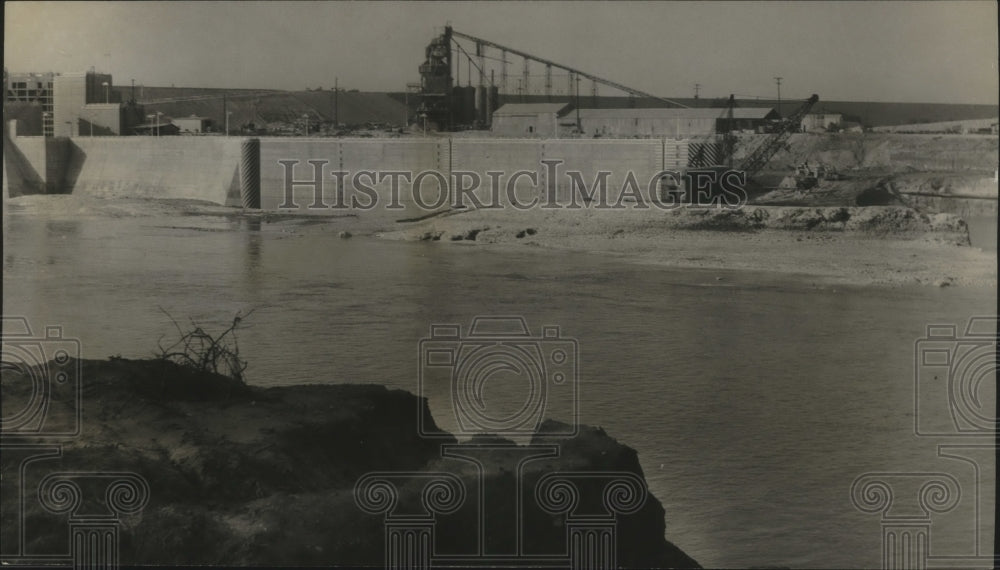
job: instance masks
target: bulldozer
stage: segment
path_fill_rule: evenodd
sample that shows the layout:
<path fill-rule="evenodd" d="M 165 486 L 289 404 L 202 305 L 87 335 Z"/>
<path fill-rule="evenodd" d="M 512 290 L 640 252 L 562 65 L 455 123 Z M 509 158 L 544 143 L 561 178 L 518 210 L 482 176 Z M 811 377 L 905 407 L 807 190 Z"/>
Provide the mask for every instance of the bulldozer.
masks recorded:
<path fill-rule="evenodd" d="M 822 163 L 818 163 L 815 168 L 811 167 L 808 160 L 795 168 L 795 173 L 796 187 L 802 190 L 807 190 L 816 186 L 822 181 L 837 181 L 846 179 L 847 178 L 832 165 L 827 165 Z"/>

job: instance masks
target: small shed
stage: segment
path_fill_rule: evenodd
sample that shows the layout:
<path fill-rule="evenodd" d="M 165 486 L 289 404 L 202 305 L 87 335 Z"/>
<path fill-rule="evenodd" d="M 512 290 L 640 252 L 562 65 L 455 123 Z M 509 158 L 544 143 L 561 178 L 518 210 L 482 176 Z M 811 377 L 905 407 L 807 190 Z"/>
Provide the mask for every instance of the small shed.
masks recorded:
<path fill-rule="evenodd" d="M 569 103 L 507 103 L 493 112 L 491 131 L 497 136 L 520 137 L 558 137 L 558 119 L 566 114 L 570 107 Z"/>
<path fill-rule="evenodd" d="M 201 117 L 194 115 L 187 117 L 173 119 L 172 123 L 177 126 L 181 134 L 199 134 L 211 131 L 212 119 L 205 117 Z"/>

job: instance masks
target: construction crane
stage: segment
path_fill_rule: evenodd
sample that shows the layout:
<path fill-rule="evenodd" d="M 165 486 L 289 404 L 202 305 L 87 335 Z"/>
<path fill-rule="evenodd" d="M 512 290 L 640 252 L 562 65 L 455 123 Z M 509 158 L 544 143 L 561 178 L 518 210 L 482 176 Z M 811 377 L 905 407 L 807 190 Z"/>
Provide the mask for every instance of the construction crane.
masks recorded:
<path fill-rule="evenodd" d="M 819 100 L 818 95 L 814 94 L 788 117 L 778 123 L 774 132 L 755 148 L 741 164 L 739 169 L 745 172 L 748 180 L 754 177 L 764 166 L 785 144 L 787 140 L 793 132 L 797 131 L 804 117 Z"/>

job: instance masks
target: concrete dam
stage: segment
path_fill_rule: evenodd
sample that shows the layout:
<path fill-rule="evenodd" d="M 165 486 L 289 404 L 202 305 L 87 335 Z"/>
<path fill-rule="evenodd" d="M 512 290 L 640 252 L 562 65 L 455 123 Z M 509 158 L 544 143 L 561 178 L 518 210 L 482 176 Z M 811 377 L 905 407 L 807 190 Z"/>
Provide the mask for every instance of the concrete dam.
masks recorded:
<path fill-rule="evenodd" d="M 481 183 L 480 199 L 489 192 L 489 181 L 518 172 L 536 173 L 516 180 L 519 193 L 524 186 L 555 189 L 560 195 L 568 195 L 569 185 L 563 173 L 574 171 L 589 188 L 602 170 L 609 189 L 621 188 L 631 175 L 642 192 L 661 170 L 684 170 L 689 163 L 689 151 L 699 143 L 684 140 L 652 139 L 479 139 L 455 137 L 403 138 L 271 138 L 249 139 L 234 137 L 81 137 L 63 138 L 19 137 L 14 133 L 4 133 L 4 198 L 30 194 L 71 194 L 107 198 L 194 199 L 235 207 L 246 206 L 268 210 L 337 211 L 338 190 L 349 204 L 353 195 L 363 207 L 375 198 L 382 204 L 397 203 L 402 210 L 413 206 L 412 182 L 421 173 L 434 174 L 419 181 L 424 204 L 435 201 L 441 182 L 460 175 L 466 187 L 477 177 Z M 322 197 L 317 201 L 317 182 L 321 187 Z M 392 175 L 406 172 L 408 179 Z"/>

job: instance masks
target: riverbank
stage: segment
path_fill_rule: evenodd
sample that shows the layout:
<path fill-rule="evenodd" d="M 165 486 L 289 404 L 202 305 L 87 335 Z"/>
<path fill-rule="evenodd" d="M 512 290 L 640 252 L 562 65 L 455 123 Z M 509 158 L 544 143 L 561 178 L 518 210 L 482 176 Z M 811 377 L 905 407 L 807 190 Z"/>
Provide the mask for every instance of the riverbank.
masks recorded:
<path fill-rule="evenodd" d="M 410 224 L 378 235 L 386 239 L 427 240 L 507 246 L 535 246 L 612 255 L 636 262 L 676 268 L 762 271 L 791 276 L 805 276 L 822 283 L 882 286 L 928 285 L 945 286 L 996 286 L 996 252 L 970 246 L 968 227 L 960 217 L 949 214 L 922 214 L 905 207 L 837 207 L 815 208 L 760 206 L 737 210 L 685 209 L 669 212 L 654 210 L 476 210 L 441 216 Z"/>
<path fill-rule="evenodd" d="M 464 488 L 465 497 L 448 514 L 438 513 L 435 554 L 469 554 L 475 550 L 477 528 L 482 524 L 497 526 L 518 520 L 524 524 L 526 552 L 554 555 L 564 554 L 568 520 L 535 507 L 534 490 L 542 476 L 557 471 L 587 473 L 591 480 L 627 474 L 644 480 L 637 453 L 597 428 L 582 427 L 578 436 L 563 440 L 545 434 L 561 425 L 546 421 L 531 443 L 557 446 L 559 456 L 526 464 L 522 472 L 526 505 L 520 513 L 511 512 L 514 502 L 501 493 L 487 494 L 481 512 L 476 501 L 479 477 L 473 464 L 450 458 L 462 451 L 480 457 L 485 486 L 510 490 L 511 459 L 521 454 L 513 443 L 497 438 L 483 438 L 455 447 L 456 439 L 441 431 L 436 441 L 418 436 L 418 417 L 430 415 L 426 400 L 409 393 L 373 385 L 329 384 L 257 389 L 215 374 L 197 372 L 165 361 L 117 359 L 49 362 L 49 373 L 79 370 L 83 397 L 82 433 L 64 443 L 62 457 L 30 463 L 24 488 L 33 489 L 46 473 L 73 471 L 135 472 L 149 484 L 149 502 L 139 514 L 126 516 L 121 525 L 121 564 L 311 565 L 382 566 L 387 531 L 382 514 L 363 511 L 356 496 L 355 485 L 367 475 L 378 471 L 397 481 L 397 502 L 385 505 L 395 515 L 406 514 L 423 500 L 448 502 L 441 494 L 429 500 L 420 481 L 434 473 L 452 473 Z M 626 567 L 698 567 L 697 563 L 665 539 L 664 509 L 658 499 L 649 494 L 643 504 L 617 518 L 618 563 Z M 65 547 L 66 515 L 51 515 L 29 496 L 23 520 L 30 522 L 28 551 Z M 5 367 L 2 377 L 4 417 L 12 417 L 30 398 L 32 385 L 27 375 Z M 72 387 L 63 386 L 51 394 L 50 418 L 73 417 Z M 17 528 L 14 492 L 3 494 L 4 529 Z M 601 504 L 600 488 L 581 483 L 581 508 Z M 610 504 L 629 503 L 627 496 L 615 495 Z M 442 444 L 453 446 L 451 455 L 444 454 Z M 504 543 L 504 531 L 490 534 Z"/>

